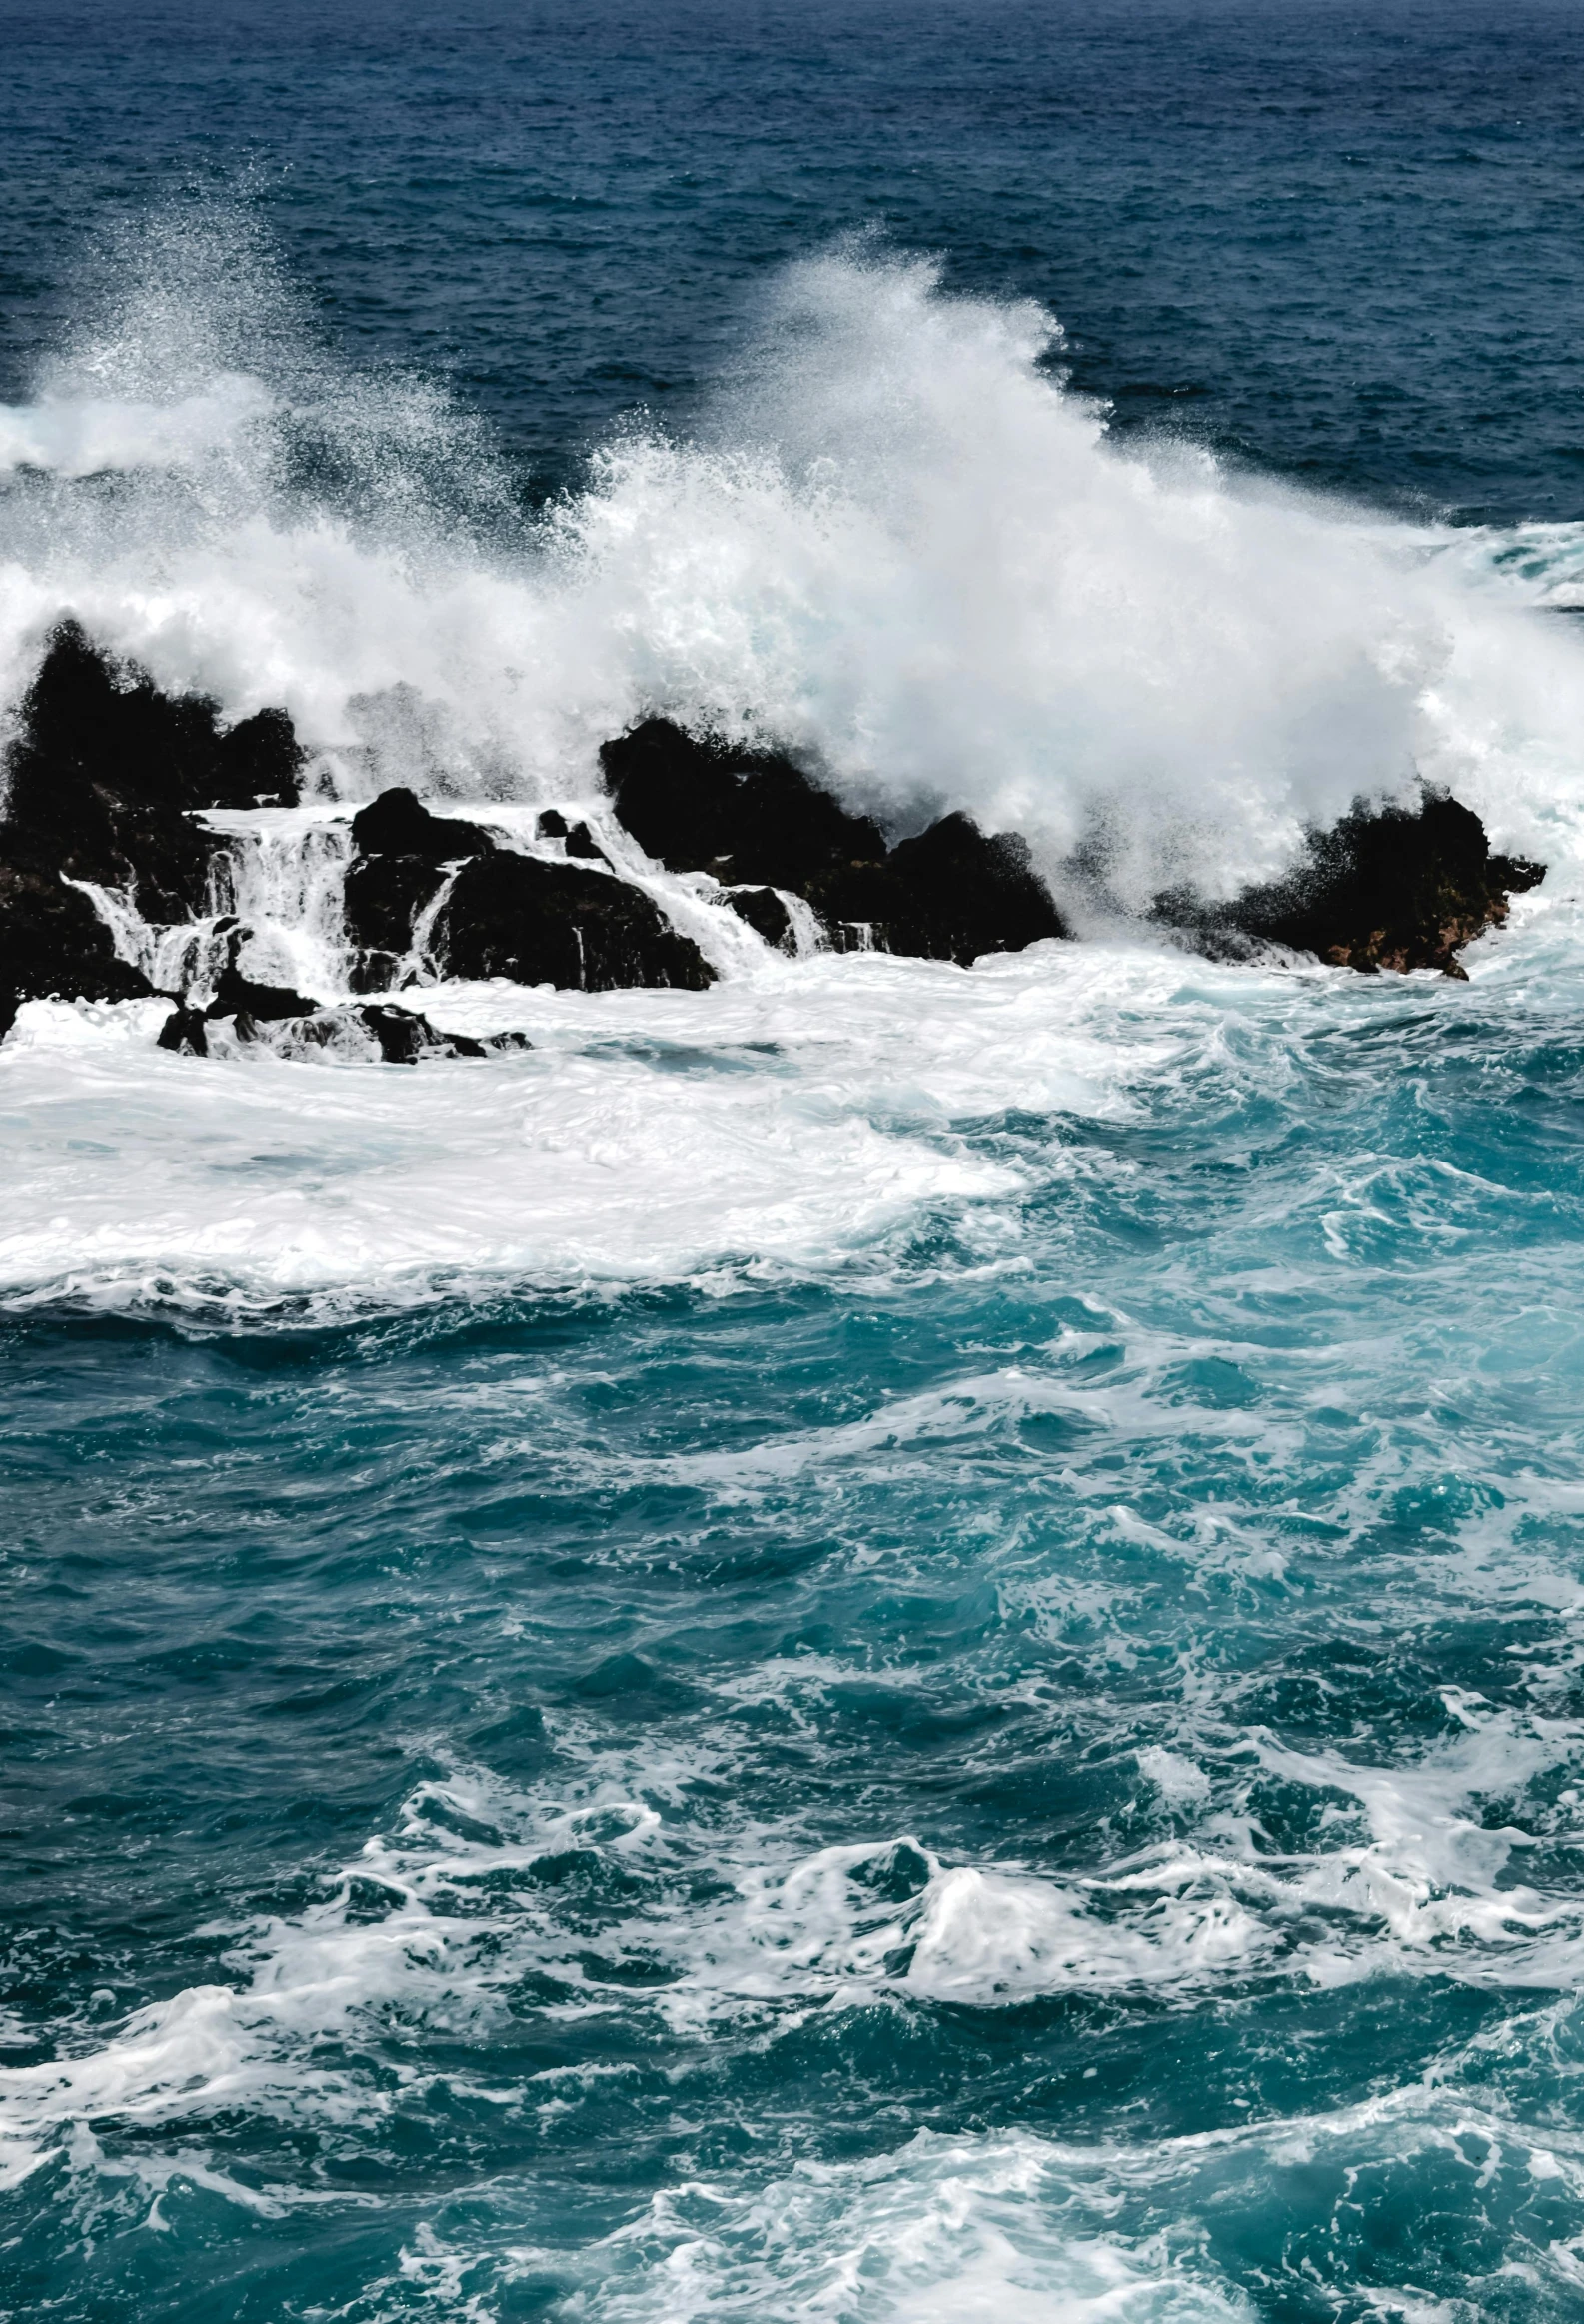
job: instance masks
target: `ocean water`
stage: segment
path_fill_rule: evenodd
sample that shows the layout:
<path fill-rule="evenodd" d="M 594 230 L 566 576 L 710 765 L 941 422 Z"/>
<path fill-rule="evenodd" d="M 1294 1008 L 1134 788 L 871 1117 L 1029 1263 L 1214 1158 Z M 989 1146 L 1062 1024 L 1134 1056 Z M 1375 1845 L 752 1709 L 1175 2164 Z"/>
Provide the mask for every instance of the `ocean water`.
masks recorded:
<path fill-rule="evenodd" d="M 433 986 L 419 998 L 447 1029 L 527 1032 L 531 1050 L 415 1069 L 155 1049 L 162 1005 L 28 1004 L 0 1051 L 1 1658 L 0 2314 L 9 2319 L 610 2324 L 1523 2324 L 1584 2316 L 1584 477 L 1579 450 L 1584 25 L 1570 6 L 1020 5 L 26 8 L 0 7 L 0 699 L 10 717 L 60 615 L 234 717 L 284 702 L 314 756 L 304 807 L 221 819 L 254 967 L 331 998 L 347 987 L 338 900 L 354 804 L 397 780 L 529 847 L 540 806 L 576 807 L 721 971 L 707 994 Z M 781 957 L 615 830 L 596 747 L 648 709 L 791 746 L 899 832 L 952 805 L 1025 832 L 1080 935 L 969 969 L 869 955 Z M 1467 957 L 1468 982 L 1196 961 L 1136 916 L 1167 880 L 1224 892 L 1289 862 L 1307 820 L 1440 781 L 1550 873 Z M 192 940 L 103 899 L 125 952 L 171 974 Z"/>

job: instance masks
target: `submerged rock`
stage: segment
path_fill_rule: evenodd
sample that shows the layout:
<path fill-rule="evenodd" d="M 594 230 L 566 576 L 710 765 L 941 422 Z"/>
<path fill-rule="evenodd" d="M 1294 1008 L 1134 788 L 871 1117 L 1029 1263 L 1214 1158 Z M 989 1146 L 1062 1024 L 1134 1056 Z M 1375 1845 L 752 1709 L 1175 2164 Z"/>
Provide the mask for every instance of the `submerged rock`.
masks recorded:
<path fill-rule="evenodd" d="M 671 987 L 700 991 L 715 982 L 715 973 L 692 941 L 675 931 L 647 892 L 611 875 L 578 869 L 503 850 L 464 865 L 439 908 L 429 940 L 429 951 L 440 975 L 468 979 L 501 978 L 593 992 L 631 987 Z"/>
<path fill-rule="evenodd" d="M 618 817 L 646 851 L 673 871 L 706 871 L 739 891 L 726 902 L 758 927 L 739 899 L 744 886 L 763 894 L 779 889 L 802 896 L 825 921 L 836 950 L 868 949 L 968 963 L 986 952 L 1009 950 L 1068 933 L 1048 890 L 1033 869 L 1025 842 L 1012 835 L 986 835 L 963 813 L 948 815 L 922 834 L 889 849 L 876 822 L 850 813 L 786 758 L 697 739 L 667 720 L 651 719 L 601 750 Z"/>
<path fill-rule="evenodd" d="M 1332 829 L 1308 834 L 1303 862 L 1281 880 L 1245 891 L 1226 905 L 1208 906 L 1182 891 L 1157 899 L 1154 916 L 1191 931 L 1210 951 L 1245 952 L 1251 944 L 1275 944 L 1366 973 L 1433 968 L 1458 979 L 1465 975 L 1455 956 L 1467 943 L 1508 918 L 1510 895 L 1538 885 L 1546 867 L 1528 860 L 1492 854 L 1481 819 L 1447 795 L 1427 792 L 1417 811 L 1395 806 L 1373 809 L 1361 800 Z"/>
<path fill-rule="evenodd" d="M 526 1036 L 513 1032 L 483 1040 L 439 1030 L 421 1013 L 393 1004 L 361 1003 L 330 1008 L 308 1003 L 305 1013 L 262 1016 L 244 1009 L 231 1014 L 214 1005 L 206 1011 L 184 1006 L 173 1011 L 158 1034 L 159 1048 L 200 1057 L 211 1055 L 211 1026 L 222 1032 L 229 1021 L 231 1041 L 263 1045 L 284 1056 L 329 1052 L 352 1060 L 407 1065 L 429 1060 L 483 1057 L 532 1047 Z"/>
<path fill-rule="evenodd" d="M 205 1057 L 209 1054 L 207 1014 L 202 1009 L 180 1004 L 166 1019 L 157 1037 L 157 1047 L 178 1054 Z"/>
<path fill-rule="evenodd" d="M 245 976 L 236 965 L 240 939 L 234 939 L 230 958 L 218 978 L 214 998 L 203 1013 L 210 1019 L 242 1014 L 260 1023 L 300 1017 L 318 1010 L 321 1004 L 293 989 L 259 982 Z"/>
<path fill-rule="evenodd" d="M 223 731 L 217 704 L 203 697 L 167 697 L 136 669 L 120 669 L 71 621 L 59 626 L 20 709 L 19 730 L 5 757 L 5 813 L 0 825 L 0 1033 L 9 1027 L 21 999 L 51 995 L 110 1000 L 146 996 L 152 989 L 141 972 L 117 958 L 109 931 L 87 896 L 64 885 L 69 879 L 128 893 L 148 921 L 179 922 L 203 910 L 216 843 L 192 818 L 202 811 L 296 802 L 303 757 L 284 712 L 266 711 Z"/>
<path fill-rule="evenodd" d="M 408 1065 L 425 1059 L 482 1058 L 487 1054 L 485 1044 L 471 1037 L 440 1032 L 423 1014 L 394 1005 L 365 1003 L 342 1009 L 321 1011 L 284 1029 L 293 1047 L 305 1049 L 338 1050 L 355 1054 L 360 1046 L 386 1063 Z"/>

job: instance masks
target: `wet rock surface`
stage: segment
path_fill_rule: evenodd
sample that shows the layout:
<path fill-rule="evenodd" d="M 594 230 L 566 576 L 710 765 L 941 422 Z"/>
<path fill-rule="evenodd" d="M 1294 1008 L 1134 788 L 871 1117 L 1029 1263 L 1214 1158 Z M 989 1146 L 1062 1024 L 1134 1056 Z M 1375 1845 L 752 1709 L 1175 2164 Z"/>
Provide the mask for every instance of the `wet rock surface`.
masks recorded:
<path fill-rule="evenodd" d="M 870 949 L 968 963 L 985 952 L 1021 949 L 1037 940 L 1069 933 L 1048 891 L 1032 867 L 1025 843 L 1012 835 L 986 835 L 964 814 L 949 815 L 915 838 L 889 848 L 877 823 L 851 814 L 789 760 L 777 754 L 745 752 L 690 735 L 667 720 L 651 719 L 602 749 L 601 759 L 619 819 L 648 853 L 674 871 L 707 871 L 726 884 L 794 892 L 814 907 L 838 950 Z"/>
<path fill-rule="evenodd" d="M 285 1029 L 292 1047 L 302 1052 L 316 1049 L 347 1054 L 372 1053 L 385 1063 L 407 1065 L 430 1059 L 483 1058 L 488 1054 L 486 1044 L 472 1037 L 442 1032 L 418 1012 L 390 1004 L 366 1003 L 322 1012 L 291 1022 Z"/>
<path fill-rule="evenodd" d="M 601 862 L 609 867 L 610 859 L 591 832 L 587 822 L 579 821 L 565 836 L 565 851 L 569 858 Z"/>
<path fill-rule="evenodd" d="M 1481 819 L 1447 795 L 1427 793 L 1416 810 L 1396 806 L 1374 809 L 1361 800 L 1333 828 L 1309 833 L 1304 860 L 1282 880 L 1251 889 L 1225 905 L 1207 906 L 1183 892 L 1158 898 L 1154 916 L 1189 932 L 1209 951 L 1237 957 L 1271 943 L 1365 973 L 1433 968 L 1453 977 L 1465 976 L 1456 954 L 1477 936 L 1508 919 L 1510 894 L 1525 892 L 1544 879 L 1544 865 L 1492 853 Z"/>
<path fill-rule="evenodd" d="M 409 788 L 399 787 L 387 790 L 353 817 L 351 830 L 358 852 L 418 858 L 437 868 L 475 855 L 493 852 L 497 842 L 483 827 L 465 819 L 435 815 Z"/>
<path fill-rule="evenodd" d="M 725 892 L 726 905 L 759 934 L 765 942 L 773 947 L 791 952 L 796 949 L 792 915 L 783 897 L 772 887 L 731 889 Z"/>
<path fill-rule="evenodd" d="M 239 931 L 232 945 L 231 956 L 218 978 L 214 998 L 203 1013 L 208 1019 L 242 1014 L 261 1023 L 299 1017 L 317 1010 L 322 1005 L 291 988 L 252 980 L 238 969 L 237 958 L 244 932 Z"/>
<path fill-rule="evenodd" d="M 0 1038 L 9 1031 L 23 1000 L 53 996 L 115 1001 L 147 997 L 153 988 L 140 970 L 117 957 L 111 932 L 86 895 L 65 885 L 56 872 L 0 855 Z"/>
<path fill-rule="evenodd" d="M 964 967 L 988 952 L 1021 950 L 1033 942 L 1069 933 L 1043 882 L 1033 870 L 1026 844 L 1017 834 L 985 835 L 965 814 L 950 814 L 913 839 L 899 843 L 880 867 L 849 867 L 811 882 L 808 899 L 837 934 L 843 929 L 867 932 L 878 949 L 902 955 L 955 961 Z"/>
<path fill-rule="evenodd" d="M 524 983 L 594 991 L 636 987 L 671 987 L 700 991 L 715 982 L 715 973 L 693 941 L 677 933 L 648 893 L 611 875 L 551 863 L 503 850 L 464 865 L 439 910 L 429 940 L 429 953 L 440 975 L 465 979 L 507 978 Z"/>
<path fill-rule="evenodd" d="M 22 999 L 47 996 L 116 1000 L 147 995 L 152 990 L 143 973 L 117 958 L 109 931 L 87 896 L 64 885 L 72 879 L 129 893 L 145 920 L 176 923 L 203 911 L 216 842 L 193 818 L 203 811 L 296 803 L 303 757 L 284 712 L 266 711 L 223 731 L 217 704 L 200 697 L 169 698 L 136 669 L 121 669 L 70 621 L 58 627 L 20 710 L 17 735 L 5 753 L 5 817 L 0 823 L 0 1032 L 9 1026 Z"/>
<path fill-rule="evenodd" d="M 728 883 L 786 888 L 801 894 L 810 882 L 857 864 L 882 865 L 888 849 L 877 823 L 851 814 L 787 759 L 777 754 L 745 752 L 690 735 L 669 721 L 653 717 L 601 749 L 601 760 L 619 820 L 648 854 L 674 872 L 705 871 Z"/>
<path fill-rule="evenodd" d="M 354 950 L 353 989 L 370 994 L 391 990 L 412 950 L 418 919 L 434 900 L 450 865 L 495 852 L 493 836 L 469 821 L 432 814 L 408 788 L 387 791 L 353 818 L 352 830 L 355 852 L 346 876 L 344 912 L 348 939 Z"/>

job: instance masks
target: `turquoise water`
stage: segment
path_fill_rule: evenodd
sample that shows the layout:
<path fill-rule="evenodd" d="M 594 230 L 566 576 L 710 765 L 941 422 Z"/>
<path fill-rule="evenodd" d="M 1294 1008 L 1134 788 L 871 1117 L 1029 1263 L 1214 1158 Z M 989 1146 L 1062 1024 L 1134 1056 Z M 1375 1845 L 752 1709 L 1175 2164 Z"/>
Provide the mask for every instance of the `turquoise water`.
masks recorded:
<path fill-rule="evenodd" d="M 27 2313 L 235 2315 L 1574 2315 L 1584 2214 L 1579 2125 L 1579 1051 L 1571 963 L 1533 942 L 1484 962 L 1467 988 L 1158 967 L 1094 1029 L 1147 1072 L 1112 1118 L 1003 1107 L 930 1134 L 1018 1173 L 1014 1198 L 924 1214 L 813 1273 L 730 1266 L 704 1284 L 438 1302 L 334 1325 L 29 1314 L 8 1326 L 8 1954 L 12 2119 L 46 2154 L 9 2197 L 7 2272 Z M 786 1072 L 787 1061 L 704 1048 L 651 1065 L 682 1078 Z"/>
<path fill-rule="evenodd" d="M 253 971 L 330 998 L 346 986 L 338 901 L 352 805 L 399 780 L 524 840 L 546 803 L 584 815 L 629 871 L 597 779 L 597 744 L 651 708 L 790 744 L 898 832 L 951 805 L 1025 831 L 1082 938 L 975 966 L 769 952 L 697 886 L 636 866 L 721 973 L 703 995 L 429 987 L 443 1028 L 528 1033 L 530 1051 L 414 1070 L 156 1050 L 163 1005 L 29 1004 L 0 1051 L 0 2316 L 29 2320 L 881 2324 L 1519 2324 L 1584 2315 L 1583 970 L 1575 10 L 807 10 L 217 13 L 5 10 L 0 280 L 0 698 L 15 704 L 59 615 L 234 716 L 284 702 L 312 755 L 307 805 L 228 822 Z M 1438 779 L 1552 871 L 1468 957 L 1469 982 L 1195 962 L 1129 912 L 1179 876 L 1225 890 L 1289 861 L 1306 818 Z M 175 941 L 106 899 L 130 958 Z"/>

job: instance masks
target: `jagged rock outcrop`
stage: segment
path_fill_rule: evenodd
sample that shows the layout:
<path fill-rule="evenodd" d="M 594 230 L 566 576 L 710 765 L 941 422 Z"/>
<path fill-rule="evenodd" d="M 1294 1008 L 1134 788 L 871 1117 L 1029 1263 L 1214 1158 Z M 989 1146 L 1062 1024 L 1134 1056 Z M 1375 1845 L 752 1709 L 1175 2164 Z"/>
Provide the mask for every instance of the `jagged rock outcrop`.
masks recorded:
<path fill-rule="evenodd" d="M 203 810 L 296 802 L 303 757 L 284 712 L 267 711 L 224 731 L 212 700 L 163 696 L 143 673 L 118 669 L 72 621 L 59 626 L 21 709 L 19 732 L 6 753 L 4 817 L 0 822 L 0 1034 L 8 1028 L 22 999 L 51 995 L 116 1000 L 149 994 L 148 979 L 116 956 L 109 930 L 85 895 L 64 885 L 73 879 L 130 893 L 146 920 L 178 922 L 204 909 L 215 842 L 192 819 Z"/>
<path fill-rule="evenodd" d="M 205 1017 L 245 1016 L 260 1023 L 296 1018 L 317 1011 L 322 1004 L 290 988 L 257 981 L 244 975 L 237 966 L 241 944 L 248 932 L 239 930 L 231 943 L 230 956 L 217 981 L 214 997 L 204 1012 Z"/>
<path fill-rule="evenodd" d="M 122 892 L 150 923 L 196 922 L 182 968 L 164 972 L 188 985 L 159 1037 L 164 1048 L 203 1054 L 218 1040 L 408 1063 L 520 1044 L 449 1035 L 391 1001 L 338 1006 L 245 976 L 239 964 L 251 932 L 225 920 L 213 925 L 217 841 L 198 820 L 208 811 L 296 803 L 304 757 L 284 712 L 266 711 L 226 731 L 213 701 L 163 696 L 143 673 L 118 667 L 70 621 L 55 632 L 7 750 L 0 838 L 0 1036 L 30 996 L 122 1000 L 150 995 L 149 979 L 121 958 L 87 887 Z M 772 945 L 794 952 L 803 900 L 838 951 L 865 947 L 962 963 L 1067 932 L 1019 837 L 986 834 L 959 812 L 891 848 L 873 820 L 851 813 L 787 758 L 698 739 L 658 717 L 603 747 L 602 760 L 620 821 L 646 851 L 674 871 L 713 874 L 718 899 Z M 407 789 L 392 789 L 357 813 L 344 894 L 355 991 L 384 995 L 411 970 L 417 945 L 439 974 L 599 991 L 631 987 L 707 988 L 716 972 L 644 888 L 620 876 L 587 824 L 545 809 L 538 837 L 561 843 L 552 860 L 523 854 L 472 821 L 436 814 Z M 1333 829 L 1309 834 L 1303 861 L 1288 875 L 1217 906 L 1183 893 L 1159 898 L 1154 911 L 1210 951 L 1241 958 L 1271 943 L 1365 971 L 1434 967 L 1457 977 L 1459 948 L 1508 916 L 1508 897 L 1543 878 L 1542 866 L 1491 853 L 1480 819 L 1446 795 L 1426 793 L 1417 808 L 1356 806 Z"/>
<path fill-rule="evenodd" d="M 353 818 L 352 829 L 355 851 L 345 882 L 345 916 L 348 939 L 354 949 L 353 989 L 366 993 L 389 991 L 412 947 L 417 919 L 433 901 L 450 866 L 495 852 L 495 840 L 477 824 L 431 813 L 408 788 L 388 790 Z"/>
<path fill-rule="evenodd" d="M 965 966 L 988 952 L 1021 950 L 1040 939 L 1068 934 L 1047 889 L 1032 868 L 1026 843 L 1016 834 L 985 835 L 962 813 L 947 816 L 916 837 L 898 844 L 880 867 L 857 866 L 822 876 L 809 884 L 808 900 L 836 931 L 870 929 L 881 949 L 902 955 L 951 960 Z"/>
<path fill-rule="evenodd" d="M 500 976 L 576 989 L 605 990 L 627 986 L 705 988 L 715 977 L 697 946 L 674 930 L 648 893 L 609 874 L 523 855 L 498 843 L 477 825 L 433 814 L 409 791 L 392 791 L 362 810 L 352 823 L 356 852 L 346 880 L 346 925 L 355 952 L 353 983 L 362 992 L 388 991 L 412 949 L 417 921 L 440 900 L 427 941 L 427 956 L 441 975 L 469 978 Z M 557 810 L 539 817 L 540 835 L 563 840 L 567 855 L 609 864 L 585 823 L 570 827 Z"/>
<path fill-rule="evenodd" d="M 777 754 L 743 751 L 691 735 L 668 720 L 652 718 L 602 748 L 600 756 L 618 818 L 648 854 L 673 871 L 708 871 L 728 884 L 778 887 L 803 893 L 812 881 L 856 865 L 882 865 L 888 853 L 883 833 L 871 819 L 850 814 L 789 760 Z"/>
<path fill-rule="evenodd" d="M 1465 975 L 1455 955 L 1478 935 L 1508 919 L 1510 894 L 1529 890 L 1545 876 L 1541 864 L 1491 853 L 1483 824 L 1474 813 L 1445 794 L 1426 792 L 1417 811 L 1396 806 L 1374 809 L 1361 800 L 1330 830 L 1309 832 L 1302 862 L 1282 880 L 1247 890 L 1227 904 L 1211 906 L 1181 891 L 1157 899 L 1155 917 L 1191 932 L 1207 950 L 1242 956 L 1259 944 L 1275 944 L 1365 973 L 1433 968 L 1455 978 Z"/>
<path fill-rule="evenodd" d="M 594 837 L 586 821 L 579 821 L 565 836 L 565 851 L 568 857 L 604 863 L 609 867 L 610 859 Z"/>
<path fill-rule="evenodd" d="M 601 760 L 620 821 L 646 851 L 673 871 L 707 871 L 729 886 L 789 891 L 804 898 L 825 921 L 836 949 L 865 947 L 968 964 L 985 952 L 1020 949 L 1037 940 L 1069 933 L 1047 889 L 1033 870 L 1025 843 L 1014 835 L 986 835 L 960 812 L 891 849 L 873 819 L 854 815 L 779 754 L 737 751 L 656 717 L 602 748 Z"/>
<path fill-rule="evenodd" d="M 442 975 L 466 979 L 505 977 L 524 983 L 596 991 L 633 987 L 669 987 L 700 991 L 715 982 L 715 973 L 693 941 L 676 932 L 646 891 L 616 877 L 501 850 L 463 865 L 440 907 L 429 938 L 430 955 Z"/>

